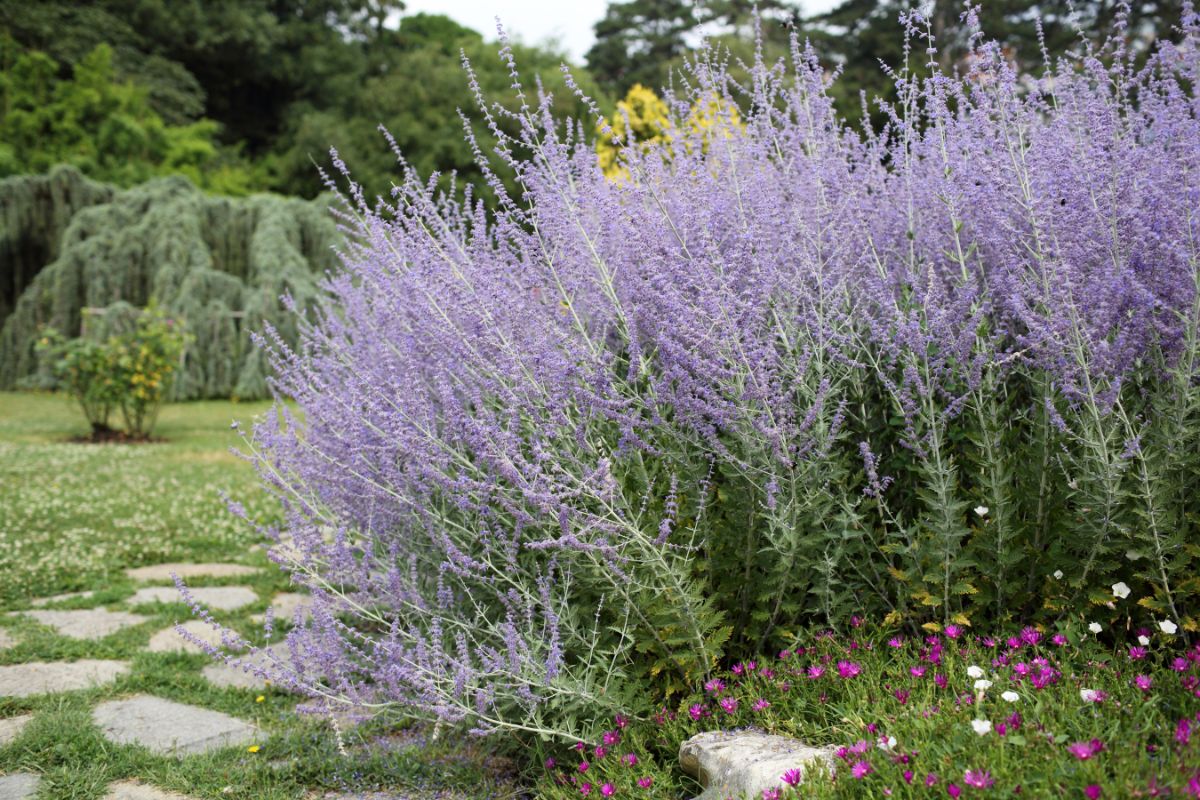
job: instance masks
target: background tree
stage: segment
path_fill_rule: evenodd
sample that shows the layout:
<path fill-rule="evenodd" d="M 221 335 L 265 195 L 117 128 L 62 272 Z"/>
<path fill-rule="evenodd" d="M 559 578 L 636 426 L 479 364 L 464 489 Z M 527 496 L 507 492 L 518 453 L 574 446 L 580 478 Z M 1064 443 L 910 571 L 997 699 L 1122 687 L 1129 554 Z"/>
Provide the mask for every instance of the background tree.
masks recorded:
<path fill-rule="evenodd" d="M 614 96 L 623 96 L 634 84 L 639 83 L 657 91 L 668 83 L 670 65 L 687 51 L 689 44 L 687 37 L 701 22 L 689 0 L 627 0 L 609 4 L 605 16 L 594 25 L 596 41 L 586 55 L 587 66 L 599 85 Z"/>

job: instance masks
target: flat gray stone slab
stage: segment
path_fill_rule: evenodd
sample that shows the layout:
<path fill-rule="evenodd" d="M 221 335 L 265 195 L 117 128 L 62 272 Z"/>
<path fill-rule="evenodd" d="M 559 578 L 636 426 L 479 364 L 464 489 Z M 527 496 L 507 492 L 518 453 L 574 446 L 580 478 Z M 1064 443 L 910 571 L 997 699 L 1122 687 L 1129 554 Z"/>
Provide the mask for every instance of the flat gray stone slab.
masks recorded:
<path fill-rule="evenodd" d="M 54 628 L 59 634 L 77 639 L 96 640 L 103 638 L 124 628 L 146 622 L 148 617 L 121 611 L 115 612 L 100 608 L 80 610 L 34 610 L 12 613 L 14 614 L 29 617 L 44 625 Z"/>
<path fill-rule="evenodd" d="M 88 689 L 111 682 L 129 671 L 129 662 L 105 660 L 80 660 L 72 662 L 34 662 L 0 667 L 0 697 L 25 697 L 40 694 Z"/>
<path fill-rule="evenodd" d="M 203 676 L 214 685 L 225 688 L 256 689 L 265 689 L 268 683 L 252 671 L 247 665 L 255 665 L 266 668 L 271 664 L 270 653 L 285 663 L 290 662 L 290 650 L 285 642 L 278 642 L 242 659 L 243 665 L 236 666 L 223 662 L 216 662 L 205 667 L 202 671 Z"/>
<path fill-rule="evenodd" d="M 13 773 L 8 775 L 0 776 L 0 800 L 23 800 L 34 797 L 40 782 L 40 776 L 32 773 Z"/>
<path fill-rule="evenodd" d="M 93 597 L 95 593 L 91 590 L 62 594 L 49 597 L 37 598 L 31 601 L 31 606 L 36 607 L 40 607 L 61 602 L 77 599 L 89 599 Z"/>
<path fill-rule="evenodd" d="M 202 753 L 228 746 L 244 746 L 254 743 L 259 733 L 255 727 L 231 716 L 199 707 L 174 702 L 150 695 L 140 695 L 100 704 L 93 710 L 93 719 L 108 739 L 116 743 L 142 745 L 159 755 L 178 755 Z"/>
<path fill-rule="evenodd" d="M 0 650 L 6 649 L 16 644 L 16 639 L 4 629 L 0 627 Z"/>
<path fill-rule="evenodd" d="M 161 789 L 148 784 L 128 780 L 110 784 L 103 800 L 192 800 L 192 798 L 179 793 Z"/>
<path fill-rule="evenodd" d="M 696 800 L 721 800 L 728 797 L 761 797 L 766 790 L 788 788 L 781 778 L 787 770 L 796 769 L 803 774 L 810 765 L 821 762 L 832 763 L 834 747 L 815 748 L 795 739 L 752 730 L 734 732 L 714 731 L 698 734 L 681 744 L 679 758 L 684 772 L 697 778 L 705 790 Z"/>
<path fill-rule="evenodd" d="M 206 652 L 203 648 L 182 636 L 177 629 L 173 626 L 155 633 L 150 639 L 146 649 L 150 652 L 170 652 L 198 654 Z M 215 647 L 222 646 L 220 632 L 201 620 L 192 619 L 182 623 L 181 627 L 190 634 Z"/>
<path fill-rule="evenodd" d="M 221 563 L 166 563 L 129 569 L 124 572 L 130 579 L 141 581 L 173 580 L 173 575 L 183 579 L 199 577 L 224 577 L 249 575 L 259 573 L 259 569 L 237 564 Z"/>
<path fill-rule="evenodd" d="M 32 713 L 18 716 L 0 719 L 0 747 L 6 746 L 16 739 L 21 734 L 23 730 L 33 718 Z"/>
<path fill-rule="evenodd" d="M 272 599 L 270 605 L 273 610 L 273 617 L 276 624 L 280 623 L 295 624 L 296 614 L 299 610 L 301 616 L 301 624 L 306 623 L 312 618 L 311 609 L 312 597 L 306 594 L 296 593 L 278 593 Z M 252 621 L 259 623 L 265 622 L 265 613 L 251 616 Z"/>
<path fill-rule="evenodd" d="M 258 596 L 251 588 L 242 586 L 210 587 L 189 588 L 189 593 L 194 600 L 209 608 L 230 611 L 258 602 Z M 186 603 L 183 594 L 174 586 L 158 586 L 139 589 L 127 602 L 131 605 L 158 603 Z"/>

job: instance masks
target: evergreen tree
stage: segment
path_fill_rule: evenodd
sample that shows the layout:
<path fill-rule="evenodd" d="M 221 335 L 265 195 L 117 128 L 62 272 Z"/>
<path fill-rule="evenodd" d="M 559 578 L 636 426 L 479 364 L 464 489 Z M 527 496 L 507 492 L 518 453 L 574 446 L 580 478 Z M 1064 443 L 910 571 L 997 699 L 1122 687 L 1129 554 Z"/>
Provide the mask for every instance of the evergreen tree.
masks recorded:
<path fill-rule="evenodd" d="M 596 41 L 586 55 L 587 66 L 601 87 L 613 95 L 622 96 L 636 83 L 658 90 L 668 83 L 670 65 L 688 50 L 687 37 L 701 21 L 689 0 L 625 0 L 610 3 L 604 17 L 594 25 Z"/>

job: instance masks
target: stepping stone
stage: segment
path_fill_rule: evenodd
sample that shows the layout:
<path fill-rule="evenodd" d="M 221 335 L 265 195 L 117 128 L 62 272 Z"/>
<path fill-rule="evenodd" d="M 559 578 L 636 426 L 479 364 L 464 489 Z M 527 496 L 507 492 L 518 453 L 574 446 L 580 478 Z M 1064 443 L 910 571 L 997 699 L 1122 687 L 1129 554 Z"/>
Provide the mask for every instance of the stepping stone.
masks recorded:
<path fill-rule="evenodd" d="M 834 747 L 816 748 L 789 737 L 771 735 L 750 729 L 735 732 L 713 731 L 697 734 L 683 743 L 680 748 L 679 759 L 682 770 L 698 780 L 705 790 L 696 800 L 720 800 L 727 797 L 760 797 L 771 789 L 787 789 L 780 777 L 789 770 L 796 769 L 803 774 L 811 764 L 823 762 L 829 765 L 833 763 Z"/>
<path fill-rule="evenodd" d="M 102 800 L 193 800 L 185 795 L 157 788 L 148 784 L 128 780 L 109 784 L 108 791 Z"/>
<path fill-rule="evenodd" d="M 241 586 L 231 587 L 210 587 L 190 588 L 189 593 L 194 600 L 209 608 L 230 611 L 258 602 L 258 596 L 251 588 Z M 186 603 L 184 596 L 175 586 L 161 586 L 139 589 L 127 602 L 131 605 L 137 605 L 153 603 Z"/>
<path fill-rule="evenodd" d="M 312 619 L 311 609 L 312 597 L 306 594 L 294 593 L 280 593 L 273 597 L 270 604 L 274 611 L 273 615 L 275 624 L 285 623 L 291 625 L 295 624 L 295 617 L 297 610 L 301 612 L 301 622 L 305 623 Z M 265 622 L 266 614 L 258 614 L 251 617 L 252 621 L 260 624 Z"/>
<path fill-rule="evenodd" d="M 80 660 L 72 662 L 34 662 L 0 667 L 0 697 L 25 697 L 33 695 L 86 689 L 112 682 L 129 671 L 129 662 L 105 660 Z"/>
<path fill-rule="evenodd" d="M 0 777 L 0 800 L 24 800 L 35 796 L 41 776 L 31 773 L 24 773 L 18 772 Z"/>
<path fill-rule="evenodd" d="M 224 577 L 249 575 L 259 573 L 259 569 L 237 564 L 221 563 L 167 563 L 129 569 L 125 571 L 126 576 L 134 580 L 142 581 L 173 580 L 173 576 L 185 579 L 200 577 Z"/>
<path fill-rule="evenodd" d="M 139 624 L 147 621 L 147 617 L 126 612 L 115 612 L 100 608 L 81 610 L 37 610 L 18 612 L 13 612 L 13 616 L 27 616 L 44 625 L 54 628 L 59 634 L 77 639 L 98 640 L 127 627 Z"/>
<path fill-rule="evenodd" d="M 244 665 L 234 666 L 225 662 L 216 662 L 205 667 L 202 671 L 203 676 L 214 685 L 224 688 L 255 689 L 265 689 L 268 683 Z M 272 663 L 268 652 L 286 663 L 290 662 L 290 650 L 285 642 L 279 642 L 242 659 L 247 664 L 268 667 Z"/>
<path fill-rule="evenodd" d="M 123 700 L 111 701 L 98 705 L 93 712 L 94 721 L 108 739 L 116 743 L 142 745 L 159 755 L 178 755 L 202 753 L 229 746 L 244 746 L 254 743 L 259 733 L 257 728 L 229 715 L 148 695 L 139 695 Z"/>
<path fill-rule="evenodd" d="M 18 716 L 0 719 L 0 747 L 6 746 L 19 737 L 25 727 L 33 718 L 32 713 Z"/>
<path fill-rule="evenodd" d="M 173 626 L 155 633 L 150 639 L 146 649 L 150 652 L 168 652 L 197 654 L 206 652 L 202 647 L 183 637 Z M 182 623 L 181 627 L 197 638 L 215 647 L 222 647 L 221 633 L 202 620 L 193 619 Z"/>
<path fill-rule="evenodd" d="M 95 592 L 91 590 L 62 594 L 49 597 L 39 598 L 32 600 L 30 604 L 34 607 L 40 607 L 65 601 L 77 599 L 89 599 L 93 597 Z"/>
<path fill-rule="evenodd" d="M 16 639 L 4 629 L 0 627 L 0 650 L 3 650 L 13 646 L 16 644 Z"/>

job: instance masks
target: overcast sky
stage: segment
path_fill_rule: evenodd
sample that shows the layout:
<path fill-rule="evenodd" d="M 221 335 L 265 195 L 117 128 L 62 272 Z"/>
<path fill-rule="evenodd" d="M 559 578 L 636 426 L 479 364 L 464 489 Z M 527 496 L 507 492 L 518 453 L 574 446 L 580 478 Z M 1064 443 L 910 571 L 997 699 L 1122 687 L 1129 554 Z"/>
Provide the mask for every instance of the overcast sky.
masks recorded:
<path fill-rule="evenodd" d="M 576 62 L 580 62 L 593 41 L 593 24 L 603 16 L 608 0 L 406 0 L 406 13 L 424 12 L 445 14 L 465 26 L 481 31 L 489 38 L 494 38 L 495 25 L 494 18 L 499 15 L 509 33 L 527 43 L 540 43 L 548 39 L 556 39 Z M 803 0 L 801 6 L 807 14 L 817 13 L 834 6 L 838 0 Z"/>

